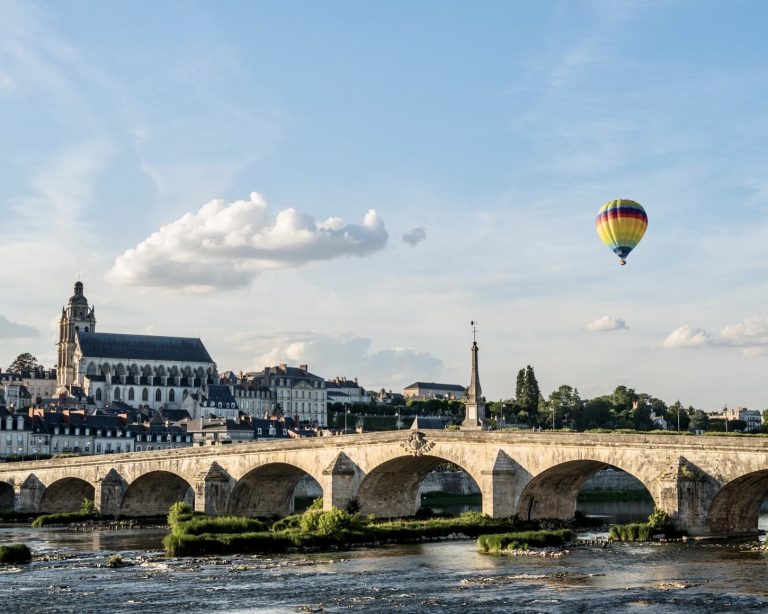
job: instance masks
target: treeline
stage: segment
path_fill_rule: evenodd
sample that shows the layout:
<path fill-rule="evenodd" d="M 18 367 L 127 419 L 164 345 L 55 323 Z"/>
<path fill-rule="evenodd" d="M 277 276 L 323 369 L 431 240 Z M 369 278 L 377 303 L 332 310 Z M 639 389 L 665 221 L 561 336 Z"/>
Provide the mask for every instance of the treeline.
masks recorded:
<path fill-rule="evenodd" d="M 661 418 L 667 423 L 667 430 L 723 432 L 747 431 L 747 424 L 741 420 L 725 420 L 713 418 L 703 410 L 682 404 L 679 400 L 669 405 L 655 396 L 619 385 L 612 393 L 588 399 L 582 399 L 577 389 L 568 385 L 561 385 L 546 397 L 542 394 L 533 368 L 529 365 L 517 372 L 515 398 L 486 404 L 491 428 L 503 425 L 529 428 L 566 429 L 581 431 L 596 429 L 649 431 L 662 428 L 661 424 L 651 417 Z M 445 417 L 449 423 L 459 424 L 464 416 L 465 406 L 462 401 L 437 399 L 421 400 L 408 399 L 400 405 L 355 404 L 347 406 L 340 403 L 330 404 L 328 410 L 328 425 L 343 430 L 346 410 L 347 427 L 353 429 L 359 426 L 369 431 L 390 430 L 410 427 L 414 416 Z M 767 409 L 762 422 L 768 422 Z M 763 431 L 768 432 L 768 426 L 762 426 Z"/>

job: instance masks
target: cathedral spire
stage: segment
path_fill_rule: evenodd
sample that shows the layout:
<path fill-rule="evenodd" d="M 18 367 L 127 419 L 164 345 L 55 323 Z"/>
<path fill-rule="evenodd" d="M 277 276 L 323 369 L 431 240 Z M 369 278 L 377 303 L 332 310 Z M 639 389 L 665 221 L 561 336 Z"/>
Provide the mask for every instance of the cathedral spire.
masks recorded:
<path fill-rule="evenodd" d="M 480 383 L 479 376 L 478 355 L 479 349 L 476 341 L 477 325 L 476 321 L 471 322 L 473 333 L 473 341 L 471 349 L 472 362 L 471 363 L 471 377 L 467 395 L 465 414 L 465 419 L 462 424 L 462 428 L 466 430 L 483 430 L 485 427 L 485 404 Z"/>

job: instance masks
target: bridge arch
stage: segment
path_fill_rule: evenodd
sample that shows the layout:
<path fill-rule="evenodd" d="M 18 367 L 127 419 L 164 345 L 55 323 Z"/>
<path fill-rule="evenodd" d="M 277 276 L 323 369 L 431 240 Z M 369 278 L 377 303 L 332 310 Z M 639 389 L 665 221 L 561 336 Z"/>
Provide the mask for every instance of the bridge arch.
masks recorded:
<path fill-rule="evenodd" d="M 13 485 L 7 482 L 0 481 L 0 511 L 14 511 L 14 490 Z"/>
<path fill-rule="evenodd" d="M 371 514 L 381 517 L 396 517 L 415 515 L 420 506 L 420 487 L 426 475 L 442 463 L 450 463 L 457 466 L 468 474 L 479 488 L 480 480 L 463 466 L 454 460 L 435 455 L 402 455 L 384 462 L 375 467 L 364 477 L 357 492 L 357 496 L 363 515 Z"/>
<path fill-rule="evenodd" d="M 624 470 L 642 483 L 653 499 L 653 492 L 641 477 L 632 472 L 603 461 L 588 459 L 578 459 L 557 464 L 532 477 L 523 489 L 518 506 L 518 515 L 525 520 L 533 520 L 547 518 L 554 518 L 566 520 L 574 517 L 579 493 L 588 480 L 600 470 L 612 468 Z"/>
<path fill-rule="evenodd" d="M 274 462 L 259 466 L 244 474 L 236 483 L 231 493 L 227 507 L 228 513 L 236 515 L 255 517 L 264 517 L 283 516 L 294 512 L 294 493 L 300 480 L 308 475 L 315 479 L 310 473 L 293 464 L 278 462 Z"/>
<path fill-rule="evenodd" d="M 48 486 L 43 493 L 40 502 L 40 511 L 44 513 L 53 513 L 76 512 L 80 510 L 83 499 L 89 499 L 93 501 L 95 497 L 95 489 L 93 485 L 85 480 L 79 478 L 67 477 L 55 481 Z"/>
<path fill-rule="evenodd" d="M 713 499 L 707 514 L 707 529 L 711 534 L 722 535 L 755 534 L 758 529 L 758 520 L 761 504 L 768 494 L 768 470 L 759 470 L 741 476 L 725 484 L 717 493 Z"/>
<path fill-rule="evenodd" d="M 185 501 L 194 507 L 194 491 L 189 482 L 177 474 L 167 471 L 158 470 L 145 473 L 133 480 L 128 486 L 122 498 L 120 509 L 120 514 L 126 516 L 156 516 L 165 515 L 173 504 L 179 501 Z"/>

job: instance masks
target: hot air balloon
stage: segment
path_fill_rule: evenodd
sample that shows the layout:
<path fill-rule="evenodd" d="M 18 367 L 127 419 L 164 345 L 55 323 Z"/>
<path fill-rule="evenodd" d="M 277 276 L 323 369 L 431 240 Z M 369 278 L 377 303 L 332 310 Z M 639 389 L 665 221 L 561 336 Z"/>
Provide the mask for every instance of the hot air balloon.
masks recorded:
<path fill-rule="evenodd" d="M 643 206 L 633 200 L 625 199 L 617 199 L 604 204 L 600 209 L 595 222 L 597 234 L 603 242 L 616 253 L 622 266 L 626 264 L 626 256 L 635 248 L 642 238 L 648 225 L 648 219 Z"/>

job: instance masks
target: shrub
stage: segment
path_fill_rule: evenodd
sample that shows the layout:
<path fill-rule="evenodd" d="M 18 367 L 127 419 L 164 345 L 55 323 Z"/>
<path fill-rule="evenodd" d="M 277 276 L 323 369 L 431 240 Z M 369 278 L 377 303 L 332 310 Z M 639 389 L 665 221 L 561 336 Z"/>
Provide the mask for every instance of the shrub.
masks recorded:
<path fill-rule="evenodd" d="M 13 545 L 0 546 L 0 564 L 23 564 L 31 562 L 31 552 L 28 546 L 24 544 L 11 544 Z"/>
<path fill-rule="evenodd" d="M 293 515 L 286 516 L 273 523 L 270 530 L 274 532 L 282 531 L 292 529 L 297 529 L 300 527 L 302 516 L 301 514 L 291 514 Z"/>
<path fill-rule="evenodd" d="M 672 519 L 670 515 L 664 511 L 658 508 L 654 508 L 653 512 L 648 516 L 648 523 L 651 528 L 661 530 L 672 526 Z"/>
<path fill-rule="evenodd" d="M 122 557 L 118 554 L 116 554 L 111 556 L 108 560 L 106 564 L 107 567 L 114 568 L 122 567 L 124 565 Z"/>
<path fill-rule="evenodd" d="M 318 528 L 319 520 L 324 512 L 321 510 L 309 508 L 300 518 L 299 527 L 301 531 L 305 533 L 316 532 Z"/>
<path fill-rule="evenodd" d="M 86 498 L 84 498 L 81 503 L 81 506 L 79 512 L 86 515 L 94 515 L 98 513 L 98 511 L 93 500 Z"/>
<path fill-rule="evenodd" d="M 322 510 L 323 508 L 323 498 L 321 497 L 317 497 L 319 498 L 314 499 L 312 503 L 307 509 L 304 513 L 317 510 Z"/>
<path fill-rule="evenodd" d="M 317 522 L 317 532 L 322 535 L 332 535 L 347 530 L 358 529 L 361 525 L 359 516 L 347 512 L 338 508 L 333 507 L 331 509 L 321 513 Z"/>
<path fill-rule="evenodd" d="M 354 497 L 349 500 L 345 506 L 344 510 L 351 514 L 356 514 L 360 512 L 361 506 L 358 497 Z"/>
<path fill-rule="evenodd" d="M 171 505 L 168 513 L 167 520 L 168 524 L 173 528 L 178 522 L 191 518 L 193 510 L 190 504 L 182 501 L 179 501 Z"/>

